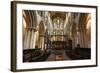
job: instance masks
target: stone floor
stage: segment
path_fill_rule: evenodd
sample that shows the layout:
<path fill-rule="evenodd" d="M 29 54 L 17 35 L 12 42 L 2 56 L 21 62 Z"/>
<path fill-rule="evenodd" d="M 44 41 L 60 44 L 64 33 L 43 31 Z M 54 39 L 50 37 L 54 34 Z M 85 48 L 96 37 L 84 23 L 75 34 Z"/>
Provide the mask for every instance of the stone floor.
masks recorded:
<path fill-rule="evenodd" d="M 65 50 L 55 51 L 55 52 L 51 52 L 51 54 L 49 56 L 46 61 L 57 61 L 57 60 L 70 60 L 70 58 L 66 55 Z M 60 52 L 61 54 L 56 54 L 57 52 Z M 55 52 L 56 52 L 56 53 Z M 60 57 L 59 57 L 60 56 Z M 57 58 L 58 57 L 58 58 Z"/>

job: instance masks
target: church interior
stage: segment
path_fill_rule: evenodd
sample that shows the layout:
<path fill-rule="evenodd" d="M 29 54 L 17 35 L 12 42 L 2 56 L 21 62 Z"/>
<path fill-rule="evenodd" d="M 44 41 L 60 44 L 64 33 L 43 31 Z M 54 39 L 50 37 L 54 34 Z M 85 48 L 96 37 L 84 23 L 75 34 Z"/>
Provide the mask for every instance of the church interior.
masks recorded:
<path fill-rule="evenodd" d="M 91 15 L 90 13 L 86 13 L 70 12 L 52 11 L 48 11 L 30 10 L 23 10 L 22 13 L 22 33 L 23 53 L 23 62 L 40 62 L 51 61 L 74 60 L 78 60 L 91 59 Z"/>

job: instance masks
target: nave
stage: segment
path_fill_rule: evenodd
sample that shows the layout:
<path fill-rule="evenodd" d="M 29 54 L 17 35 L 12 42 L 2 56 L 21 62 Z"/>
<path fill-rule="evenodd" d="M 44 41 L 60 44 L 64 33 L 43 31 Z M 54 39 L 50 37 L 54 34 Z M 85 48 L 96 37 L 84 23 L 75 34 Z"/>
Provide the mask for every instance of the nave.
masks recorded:
<path fill-rule="evenodd" d="M 23 37 L 23 62 L 33 62 L 50 61 L 54 61 L 71 60 L 76 60 L 91 59 L 91 14 L 89 13 L 85 13 L 67 12 L 51 11 L 47 11 L 31 10 L 23 10 L 22 13 L 23 21 L 22 25 L 23 24 L 22 28 L 23 34 L 22 39 Z"/>

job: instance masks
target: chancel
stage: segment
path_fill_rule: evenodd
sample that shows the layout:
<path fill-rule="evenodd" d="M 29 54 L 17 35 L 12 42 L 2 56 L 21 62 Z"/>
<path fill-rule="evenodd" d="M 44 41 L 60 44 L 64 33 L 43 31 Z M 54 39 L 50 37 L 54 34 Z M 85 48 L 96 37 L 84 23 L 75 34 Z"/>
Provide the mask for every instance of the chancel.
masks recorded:
<path fill-rule="evenodd" d="M 22 27 L 23 37 L 22 35 L 23 41 L 23 62 L 35 62 L 50 61 L 54 61 L 71 60 L 77 60 L 90 59 L 91 57 L 91 15 L 90 13 L 86 13 L 68 12 L 51 11 L 47 11 L 31 10 L 23 10 L 22 13 L 23 16 L 22 17 L 23 26 Z"/>

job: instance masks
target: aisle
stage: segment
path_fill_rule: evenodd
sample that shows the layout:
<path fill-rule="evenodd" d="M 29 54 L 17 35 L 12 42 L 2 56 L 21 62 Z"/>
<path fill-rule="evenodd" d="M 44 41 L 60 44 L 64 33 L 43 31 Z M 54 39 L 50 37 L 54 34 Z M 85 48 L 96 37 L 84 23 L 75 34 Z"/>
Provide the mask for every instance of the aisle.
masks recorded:
<path fill-rule="evenodd" d="M 56 59 L 55 60 L 56 56 L 54 53 L 51 53 L 47 59 L 46 61 L 55 61 Z M 64 50 L 60 50 L 63 52 L 63 60 L 70 60 L 70 59 L 66 54 Z"/>

